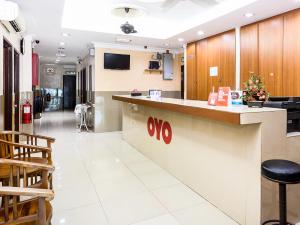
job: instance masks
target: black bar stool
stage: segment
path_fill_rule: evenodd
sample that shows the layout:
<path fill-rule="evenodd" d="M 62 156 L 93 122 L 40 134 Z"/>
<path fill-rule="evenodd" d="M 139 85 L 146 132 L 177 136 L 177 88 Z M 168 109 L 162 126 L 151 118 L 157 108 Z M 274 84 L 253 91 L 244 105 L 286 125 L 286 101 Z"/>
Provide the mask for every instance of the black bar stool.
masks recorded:
<path fill-rule="evenodd" d="M 286 184 L 300 184 L 300 165 L 292 161 L 275 159 L 276 160 L 270 160 L 263 162 L 261 167 L 262 171 L 262 175 L 269 180 L 279 183 L 279 220 L 271 220 L 265 221 L 262 225 L 270 224 L 275 225 L 294 225 L 287 222 L 287 212 L 286 189 Z"/>

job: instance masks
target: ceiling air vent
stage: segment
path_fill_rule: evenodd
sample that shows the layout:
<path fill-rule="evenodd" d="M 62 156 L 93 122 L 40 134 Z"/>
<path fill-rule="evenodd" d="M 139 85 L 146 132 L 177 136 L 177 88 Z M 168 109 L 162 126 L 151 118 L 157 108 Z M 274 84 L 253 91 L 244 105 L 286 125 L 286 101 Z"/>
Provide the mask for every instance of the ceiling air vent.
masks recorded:
<path fill-rule="evenodd" d="M 9 21 L 9 22 L 13 28 L 16 32 L 21 32 L 21 29 L 18 23 L 14 20 L 13 21 Z"/>

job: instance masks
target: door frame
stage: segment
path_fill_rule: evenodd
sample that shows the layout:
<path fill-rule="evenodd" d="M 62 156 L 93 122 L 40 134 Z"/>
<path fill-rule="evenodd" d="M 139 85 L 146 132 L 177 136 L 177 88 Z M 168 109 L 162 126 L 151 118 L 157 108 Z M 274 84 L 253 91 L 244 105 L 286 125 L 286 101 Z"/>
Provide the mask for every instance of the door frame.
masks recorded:
<path fill-rule="evenodd" d="M 13 60 L 14 50 L 12 45 L 9 41 L 4 38 L 3 41 L 3 83 L 4 105 L 4 129 L 7 130 L 12 130 L 13 128 L 13 90 L 14 86 L 13 81 L 14 71 L 13 64 L 14 66 Z"/>
<path fill-rule="evenodd" d="M 13 61 L 14 69 L 13 67 L 14 75 L 13 87 L 14 99 L 14 129 L 15 131 L 19 131 L 20 127 L 20 53 L 15 49 L 14 48 L 13 57 Z"/>

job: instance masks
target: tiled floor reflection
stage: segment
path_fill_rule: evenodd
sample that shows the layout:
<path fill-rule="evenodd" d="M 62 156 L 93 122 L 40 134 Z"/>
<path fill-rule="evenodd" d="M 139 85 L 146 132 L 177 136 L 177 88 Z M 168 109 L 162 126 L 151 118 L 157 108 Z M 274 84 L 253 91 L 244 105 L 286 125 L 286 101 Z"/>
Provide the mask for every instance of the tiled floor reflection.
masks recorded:
<path fill-rule="evenodd" d="M 100 134 L 90 133 L 79 133 L 75 125 L 75 115 L 71 112 L 55 112 L 44 114 L 42 119 L 35 121 L 35 132 L 41 134 L 52 136 L 57 139 L 53 149 L 53 153 L 56 169 L 54 177 L 55 198 L 53 202 L 54 212 L 52 224 L 57 225 L 63 224 L 68 225 L 233 225 L 237 224 L 220 211 L 168 173 L 122 140 L 120 132 L 104 133 Z"/>

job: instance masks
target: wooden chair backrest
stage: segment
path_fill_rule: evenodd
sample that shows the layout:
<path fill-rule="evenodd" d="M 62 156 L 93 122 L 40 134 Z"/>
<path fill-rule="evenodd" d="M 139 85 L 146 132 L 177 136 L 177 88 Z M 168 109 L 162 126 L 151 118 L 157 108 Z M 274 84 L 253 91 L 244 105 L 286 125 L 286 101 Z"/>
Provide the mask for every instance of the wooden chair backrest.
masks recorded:
<path fill-rule="evenodd" d="M 47 225 L 46 220 L 46 205 L 45 207 L 46 197 L 38 197 L 37 195 L 33 195 L 29 199 L 23 200 L 21 195 L 3 195 L 2 193 L 1 197 L 0 218 L 0 225 L 11 225 L 24 223 L 27 224 Z M 2 184 L 2 186 L 26 188 L 32 184 L 32 180 L 28 176 L 27 172 L 28 166 L 7 165 L 0 163 L 1 166 L 10 166 L 10 175 L 9 179 L 6 183 Z M 42 185 L 38 188 L 49 189 L 48 179 L 49 171 L 48 169 L 42 168 L 41 173 L 37 175 L 35 179 L 40 179 Z M 36 208 L 25 208 L 30 203 L 34 201 L 38 202 L 33 206 Z M 28 164 L 28 161 L 23 164 Z"/>

